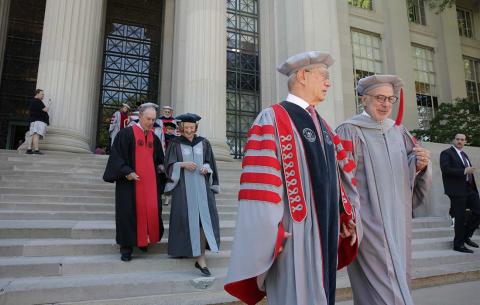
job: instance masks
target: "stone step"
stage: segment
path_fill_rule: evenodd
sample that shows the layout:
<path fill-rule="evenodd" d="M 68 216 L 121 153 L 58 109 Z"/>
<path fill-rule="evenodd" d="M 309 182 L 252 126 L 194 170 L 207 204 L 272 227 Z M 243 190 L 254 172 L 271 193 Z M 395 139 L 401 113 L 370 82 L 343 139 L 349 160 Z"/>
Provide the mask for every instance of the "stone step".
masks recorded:
<path fill-rule="evenodd" d="M 0 240 L 5 239 L 31 239 L 54 238 L 92 239 L 113 239 L 115 236 L 115 225 L 114 221 L 76 221 L 54 220 L 24 220 L 20 221 L 10 220 L 0 220 Z M 233 236 L 236 221 L 220 220 L 220 232 L 221 236 Z M 164 236 L 168 236 L 168 223 L 164 224 L 165 230 Z"/>
<path fill-rule="evenodd" d="M 0 257 L 11 257 L 15 256 L 28 257 L 70 256 L 100 255 L 109 254 L 118 254 L 119 250 L 114 239 L 110 238 L 100 239 L 101 238 L 91 239 L 51 238 L 45 238 L 43 239 L 0 239 Z M 159 243 L 149 246 L 149 253 L 167 253 L 168 231 Z M 220 250 L 224 251 L 232 248 L 233 236 L 222 236 L 220 242 Z M 136 249 L 134 254 L 137 255 L 140 251 Z"/>
<path fill-rule="evenodd" d="M 196 269 L 187 271 L 157 272 L 144 272 L 123 274 L 119 275 L 113 274 L 100 274 L 69 277 L 68 276 L 23 278 L 16 278 L 3 287 L 3 292 L 0 296 L 0 303 L 7 305 L 48 304 L 61 302 L 82 301 L 116 298 L 142 296 L 155 294 L 157 295 L 182 293 L 198 291 L 190 282 L 195 279 L 199 279 L 199 274 Z M 226 268 L 214 269 L 210 270 L 216 276 L 211 278 L 201 278 L 200 280 L 209 286 L 205 291 L 222 291 Z"/>
<path fill-rule="evenodd" d="M 111 187 L 111 188 L 106 190 L 102 190 L 86 188 L 75 189 L 67 188 L 62 188 L 60 184 L 58 187 L 52 189 L 39 187 L 35 185 L 31 187 L 4 187 L 0 184 L 0 194 L 5 195 L 28 195 L 43 196 L 47 195 L 52 196 L 52 195 L 57 196 L 72 196 L 79 197 L 83 196 L 100 197 L 111 197 L 113 201 L 115 197 L 115 189 Z M 218 199 L 227 199 L 236 198 L 237 192 L 233 190 L 229 190 L 227 187 L 223 188 L 220 184 L 221 192 L 215 196 Z"/>
<path fill-rule="evenodd" d="M 98 212 L 105 211 L 110 212 L 115 210 L 114 203 L 68 203 L 64 202 L 52 203 L 40 203 L 22 202 L 18 202 L 0 201 L 0 210 L 17 210 L 40 211 L 53 211 L 57 212 L 64 211 L 87 211 Z M 237 206 L 236 201 L 234 204 L 230 203 L 227 204 L 217 203 L 217 208 L 218 212 L 237 212 Z M 163 205 L 163 211 L 169 211 L 170 205 L 167 206 Z"/>
<path fill-rule="evenodd" d="M 441 250 L 419 251 L 415 251 L 412 253 L 413 263 L 413 267 L 420 267 L 424 268 L 438 265 L 442 265 L 460 263 L 464 263 L 468 262 L 477 263 L 478 268 L 480 271 L 480 251 L 476 249 L 473 254 L 454 251 L 451 249 L 443 249 Z"/>
<path fill-rule="evenodd" d="M 453 245 L 453 237 L 441 237 L 437 238 L 432 238 L 412 239 L 412 251 L 418 251 L 441 250 L 445 250 L 452 249 Z M 476 234 L 471 239 L 476 243 L 480 244 L 480 235 Z"/>
<path fill-rule="evenodd" d="M 88 221 L 93 220 L 109 220 L 111 221 L 115 219 L 115 215 L 114 211 L 47 211 L 12 210 L 0 209 L 0 220 L 84 220 Z M 219 212 L 219 220 L 236 220 L 237 214 L 236 212 Z M 164 222 L 168 222 L 170 215 L 169 208 L 164 206 L 165 211 L 162 211 L 162 218 Z"/>
<path fill-rule="evenodd" d="M 417 218 L 412 219 L 412 228 L 414 229 L 427 228 L 444 227 L 448 227 L 451 225 L 451 221 L 449 219 L 442 217 L 421 217 Z"/>
<path fill-rule="evenodd" d="M 35 195 L 13 194 L 0 194 L 0 202 L 24 202 L 47 203 L 57 203 L 61 202 L 80 203 L 107 203 L 114 204 L 114 196 L 100 196 L 78 195 L 74 196 L 60 195 Z M 229 204 L 236 205 L 237 203 L 236 197 L 225 195 L 220 195 L 220 193 L 216 199 L 216 204 Z"/>
<path fill-rule="evenodd" d="M 427 238 L 448 237 L 452 237 L 453 240 L 454 232 L 453 228 L 449 227 L 428 228 L 421 228 L 413 229 L 412 232 L 412 238 L 415 239 Z"/>
<path fill-rule="evenodd" d="M 127 263 L 121 261 L 118 249 L 115 246 L 114 251 L 105 254 L 77 256 L 60 256 L 28 257 L 24 256 L 14 257 L 0 257 L 0 273 L 3 278 L 13 278 L 47 276 L 63 276 L 97 274 L 116 274 L 136 272 L 183 271 L 192 270 L 195 259 L 179 259 L 169 257 L 166 253 L 165 245 L 150 247 L 148 253 L 144 253 L 136 249 L 134 253 L 132 261 Z M 227 268 L 230 255 L 230 251 L 226 250 L 218 253 L 206 252 L 207 265 L 211 268 Z"/>

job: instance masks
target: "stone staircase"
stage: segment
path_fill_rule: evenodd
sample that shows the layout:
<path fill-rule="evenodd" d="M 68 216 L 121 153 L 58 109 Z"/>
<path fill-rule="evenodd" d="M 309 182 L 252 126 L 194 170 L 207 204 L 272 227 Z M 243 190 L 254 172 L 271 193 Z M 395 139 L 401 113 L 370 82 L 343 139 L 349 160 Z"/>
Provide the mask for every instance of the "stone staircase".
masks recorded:
<path fill-rule="evenodd" d="M 105 156 L 50 153 L 42 156 L 21 154 L 3 150 L 0 154 L 0 304 L 10 305 L 35 304 L 89 304 L 106 305 L 133 304 L 137 305 L 154 304 L 200 305 L 205 304 L 239 304 L 223 291 L 223 282 L 226 274 L 236 219 L 236 197 L 241 166 L 239 162 L 218 162 L 222 193 L 217 196 L 217 205 L 220 216 L 221 236 L 221 253 L 207 255 L 208 264 L 215 277 L 211 279 L 201 278 L 193 267 L 194 259 L 169 259 L 166 254 L 169 208 L 165 206 L 163 215 L 166 227 L 166 232 L 161 242 L 149 248 L 148 254 L 134 252 L 134 259 L 128 263 L 121 262 L 114 239 L 114 185 L 101 181 L 106 160 Z M 423 218 L 414 220 L 413 263 L 414 288 L 471 280 L 480 278 L 480 251 L 476 249 L 475 254 L 461 254 L 450 249 L 453 233 L 448 221 L 440 218 Z M 337 282 L 337 300 L 349 299 L 351 292 L 345 271 L 340 271 Z M 474 239 L 480 243 L 480 236 L 476 235 Z"/>

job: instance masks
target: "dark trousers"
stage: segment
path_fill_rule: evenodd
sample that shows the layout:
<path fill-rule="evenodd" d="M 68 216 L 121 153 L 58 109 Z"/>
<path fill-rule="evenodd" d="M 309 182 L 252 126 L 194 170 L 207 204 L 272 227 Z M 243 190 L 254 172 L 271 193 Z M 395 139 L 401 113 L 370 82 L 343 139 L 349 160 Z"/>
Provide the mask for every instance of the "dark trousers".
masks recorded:
<path fill-rule="evenodd" d="M 131 255 L 133 251 L 133 247 L 131 246 L 120 246 L 120 254 L 129 254 Z"/>
<path fill-rule="evenodd" d="M 474 187 L 469 187 L 467 192 L 465 196 L 450 196 L 451 204 L 453 208 L 453 212 L 455 219 L 455 228 L 454 247 L 460 247 L 464 245 L 465 240 L 471 237 L 476 229 L 480 224 L 480 199 L 479 194 L 472 188 Z M 471 212 L 471 216 L 466 221 L 466 209 L 469 208 Z"/>

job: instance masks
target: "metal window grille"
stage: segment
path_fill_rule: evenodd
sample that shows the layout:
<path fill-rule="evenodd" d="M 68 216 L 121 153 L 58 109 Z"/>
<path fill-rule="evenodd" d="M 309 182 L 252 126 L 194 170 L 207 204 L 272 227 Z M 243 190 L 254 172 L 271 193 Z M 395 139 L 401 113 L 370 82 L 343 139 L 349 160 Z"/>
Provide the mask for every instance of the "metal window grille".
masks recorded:
<path fill-rule="evenodd" d="M 380 36 L 376 34 L 351 30 L 351 35 L 353 52 L 354 80 L 354 87 L 356 88 L 358 82 L 361 78 L 375 74 L 380 74 L 382 71 L 381 42 Z M 360 101 L 360 99 L 355 90 L 357 114 L 363 112 L 363 106 Z"/>
<path fill-rule="evenodd" d="M 226 122 L 227 129 L 226 134 L 230 152 L 235 158 L 241 158 L 243 154 L 243 149 L 248 131 L 259 111 L 261 106 L 260 99 L 260 78 L 259 55 L 259 25 L 258 0 L 226 0 L 227 8 L 227 17 L 226 21 L 227 29 L 227 46 L 226 57 L 227 63 Z"/>

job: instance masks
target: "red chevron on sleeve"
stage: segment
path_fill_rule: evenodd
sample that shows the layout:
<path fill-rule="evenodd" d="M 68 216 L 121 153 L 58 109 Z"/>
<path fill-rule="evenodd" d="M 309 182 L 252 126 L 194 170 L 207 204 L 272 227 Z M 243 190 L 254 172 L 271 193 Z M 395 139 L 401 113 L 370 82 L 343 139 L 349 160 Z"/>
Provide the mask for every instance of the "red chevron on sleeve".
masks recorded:
<path fill-rule="evenodd" d="M 280 164 L 277 158 L 268 156 L 246 156 L 243 158 L 242 165 L 242 169 L 246 166 L 262 166 L 269 167 L 273 168 L 277 170 L 280 170 Z"/>
<path fill-rule="evenodd" d="M 342 139 L 341 142 L 344 149 L 349 152 L 353 152 L 353 141 L 349 140 L 346 140 Z"/>
<path fill-rule="evenodd" d="M 268 202 L 276 204 L 280 203 L 281 199 L 281 198 L 277 192 L 263 190 L 247 189 L 242 189 L 241 191 L 240 189 L 238 196 L 238 200 L 260 201 Z"/>
<path fill-rule="evenodd" d="M 279 176 L 273 174 L 265 173 L 251 173 L 245 172 L 241 174 L 240 183 L 242 184 L 247 183 L 266 184 L 273 185 L 277 187 L 281 186 L 282 182 Z"/>
<path fill-rule="evenodd" d="M 269 134 L 270 135 L 275 135 L 275 129 L 273 125 L 253 125 L 250 129 L 248 133 L 247 137 L 249 137 L 252 135 L 257 135 L 261 136 Z"/>
<path fill-rule="evenodd" d="M 247 152 L 249 150 L 265 150 L 263 149 L 270 150 L 276 152 L 276 144 L 274 140 L 253 140 L 251 139 L 247 141 L 247 142 L 244 149 L 244 152 Z"/>

